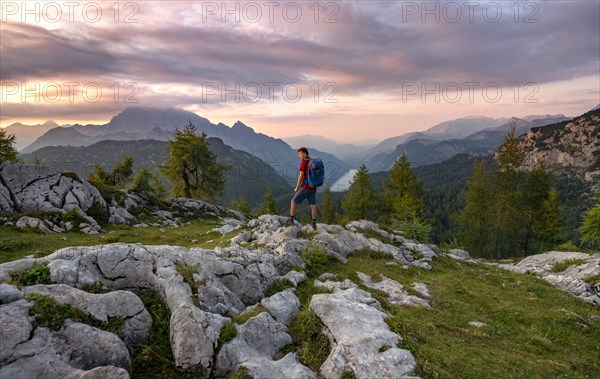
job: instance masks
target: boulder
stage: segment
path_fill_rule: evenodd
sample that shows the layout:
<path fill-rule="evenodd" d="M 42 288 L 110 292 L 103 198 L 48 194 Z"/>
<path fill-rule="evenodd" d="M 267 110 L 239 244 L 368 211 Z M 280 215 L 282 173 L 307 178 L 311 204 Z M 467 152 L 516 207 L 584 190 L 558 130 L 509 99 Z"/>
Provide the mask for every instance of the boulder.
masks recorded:
<path fill-rule="evenodd" d="M 270 297 L 262 299 L 260 304 L 267 310 L 276 321 L 288 325 L 294 315 L 297 313 L 301 306 L 300 302 L 298 298 L 290 288 L 281 292 L 277 293 Z"/>
<path fill-rule="evenodd" d="M 193 305 L 183 304 L 172 312 L 170 325 L 171 345 L 176 367 L 185 370 L 197 368 L 207 375 L 210 373 L 214 364 L 214 357 L 220 332 L 227 319 L 221 316 L 204 312 Z"/>
<path fill-rule="evenodd" d="M 310 306 L 324 325 L 326 335 L 330 336 L 332 351 L 319 371 L 324 378 L 338 378 L 351 371 L 356 378 L 398 378 L 410 374 L 416 367 L 415 359 L 409 351 L 397 347 L 402 338 L 398 335 L 390 331 L 384 320 L 386 314 L 372 305 L 377 303 L 370 294 L 355 287 L 340 289 L 335 288 L 333 294 L 319 294 L 312 297 Z"/>
<path fill-rule="evenodd" d="M 515 264 L 486 263 L 495 266 L 515 272 L 528 274 L 532 273 L 537 275 L 549 282 L 558 288 L 595 305 L 600 306 L 600 286 L 595 286 L 587 281 L 588 278 L 595 276 L 600 275 L 600 252 L 592 255 L 586 253 L 576 252 L 570 252 L 553 251 L 545 253 L 529 256 Z M 569 266 L 562 272 L 551 272 L 555 264 L 568 260 L 581 261 L 580 263 Z"/>
<path fill-rule="evenodd" d="M 0 165 L 0 181 L 2 185 L 0 189 L 0 206 L 3 212 L 14 213 L 19 212 L 23 213 L 30 212 L 57 212 L 65 213 L 69 210 L 79 208 L 85 212 L 95 204 L 106 208 L 106 203 L 96 188 L 83 179 L 78 180 L 62 174 L 54 168 L 38 165 L 29 165 L 18 163 L 6 162 Z"/>
<path fill-rule="evenodd" d="M 272 361 L 272 358 L 281 348 L 293 342 L 288 333 L 287 327 L 283 324 L 278 322 L 266 312 L 264 312 L 246 321 L 243 325 L 237 326 L 238 332 L 236 337 L 223 345 L 218 355 L 214 374 L 217 376 L 225 376 L 235 371 L 240 364 L 255 362 L 259 361 L 263 365 L 267 362 Z"/>

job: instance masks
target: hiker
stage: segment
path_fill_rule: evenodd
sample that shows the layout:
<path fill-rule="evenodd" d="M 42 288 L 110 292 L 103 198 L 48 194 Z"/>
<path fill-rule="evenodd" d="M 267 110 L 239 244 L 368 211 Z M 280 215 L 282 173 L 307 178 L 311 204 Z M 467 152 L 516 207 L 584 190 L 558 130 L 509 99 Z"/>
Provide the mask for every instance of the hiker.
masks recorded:
<path fill-rule="evenodd" d="M 295 219 L 297 205 L 301 204 L 306 198 L 311 209 L 312 226 L 313 230 L 317 230 L 316 220 L 317 216 L 316 195 L 317 187 L 312 187 L 308 185 L 308 163 L 310 159 L 308 151 L 306 147 L 300 147 L 298 150 L 298 156 L 301 162 L 300 164 L 299 173 L 296 186 L 294 190 L 295 194 L 291 202 L 290 213 L 290 218 L 286 221 L 286 226 L 290 226 L 294 225 L 294 217 Z"/>

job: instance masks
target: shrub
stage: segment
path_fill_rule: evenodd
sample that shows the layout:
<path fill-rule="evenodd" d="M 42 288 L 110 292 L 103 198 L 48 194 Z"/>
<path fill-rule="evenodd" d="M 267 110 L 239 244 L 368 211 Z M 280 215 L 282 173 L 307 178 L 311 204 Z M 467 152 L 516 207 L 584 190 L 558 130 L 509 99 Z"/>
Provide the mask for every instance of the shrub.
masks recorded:
<path fill-rule="evenodd" d="M 72 223 L 74 227 L 78 227 L 81 223 L 85 222 L 85 221 L 81 212 L 78 208 L 76 208 L 69 211 L 62 216 L 62 220 L 66 222 L 70 222 Z"/>
<path fill-rule="evenodd" d="M 77 182 L 82 183 L 82 181 L 80 177 L 74 172 L 62 172 L 61 175 L 69 178 Z"/>
<path fill-rule="evenodd" d="M 110 216 L 108 209 L 97 202 L 94 202 L 92 206 L 86 212 L 88 216 L 93 218 L 95 220 L 100 224 L 103 225 L 108 224 L 108 223 Z"/>
<path fill-rule="evenodd" d="M 321 252 L 319 245 L 308 245 L 302 252 L 302 257 L 306 265 L 307 269 L 306 271 L 309 276 L 316 276 L 320 272 L 324 270 L 330 258 L 328 254 L 324 252 Z"/>
<path fill-rule="evenodd" d="M 237 336 L 238 332 L 237 328 L 234 323 L 227 323 L 223 325 L 218 341 L 218 344 L 221 345 L 231 340 Z"/>
<path fill-rule="evenodd" d="M 271 284 L 265 291 L 265 297 L 269 297 L 288 288 L 292 288 L 294 287 L 292 283 L 288 280 L 286 279 L 279 279 L 281 280 L 276 280 L 273 282 Z"/>
<path fill-rule="evenodd" d="M 38 284 L 51 284 L 50 275 L 50 271 L 46 264 L 42 263 L 37 263 L 30 268 L 30 269 L 12 273 L 11 276 L 12 281 L 19 285 L 28 286 Z"/>

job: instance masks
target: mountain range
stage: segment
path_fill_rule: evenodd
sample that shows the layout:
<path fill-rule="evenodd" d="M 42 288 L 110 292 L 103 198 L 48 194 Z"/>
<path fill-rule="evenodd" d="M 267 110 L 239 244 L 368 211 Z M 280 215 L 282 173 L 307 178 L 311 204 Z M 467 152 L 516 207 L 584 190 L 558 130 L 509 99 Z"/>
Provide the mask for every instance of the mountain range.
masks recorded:
<path fill-rule="evenodd" d="M 205 132 L 207 136 L 219 138 L 227 145 L 235 149 L 244 151 L 263 160 L 285 177 L 289 177 L 288 182 L 294 184 L 297 176 L 292 177 L 287 172 L 297 172 L 298 160 L 296 150 L 282 140 L 271 137 L 261 133 L 257 133 L 250 127 L 238 120 L 231 128 L 223 123 L 214 124 L 192 112 L 173 108 L 129 107 L 122 112 L 112 118 L 106 125 L 76 125 L 65 127 L 57 127 L 48 131 L 20 152 L 24 154 L 32 153 L 46 146 L 88 146 L 101 141 L 110 140 L 128 141 L 152 139 L 166 141 L 173 137 L 172 133 L 177 128 L 182 129 L 190 120 L 195 126 L 198 131 Z M 310 151 L 315 156 L 321 157 L 327 164 L 327 175 L 330 180 L 336 180 L 349 169 L 348 165 L 331 154 L 318 151 Z"/>
<path fill-rule="evenodd" d="M 22 154 L 30 154 L 48 146 L 89 146 L 102 141 L 126 141 L 149 140 L 166 141 L 172 138 L 173 131 L 184 126 L 191 121 L 199 131 L 205 132 L 208 136 L 221 139 L 225 145 L 252 155 L 267 163 L 291 186 L 295 183 L 298 161 L 295 147 L 304 146 L 310 148 L 311 156 L 322 158 L 326 163 L 328 183 L 333 183 L 353 168 L 365 163 L 371 172 L 387 171 L 402 153 L 406 153 L 413 166 L 441 162 L 463 153 L 479 156 L 491 154 L 501 142 L 507 131 L 514 127 L 517 135 L 525 134 L 532 128 L 568 120 L 565 115 L 534 115 L 521 118 L 495 118 L 472 116 L 443 122 L 424 131 L 407 133 L 387 139 L 370 148 L 351 144 L 341 144 L 321 136 L 308 135 L 279 139 L 257 132 L 239 120 L 230 127 L 222 123 L 215 124 L 192 112 L 174 108 L 128 107 L 104 125 L 76 125 L 59 126 L 50 121 L 41 125 L 31 126 L 16 124 L 9 126 L 8 133 L 15 133 L 18 141 L 25 135 L 32 136 L 32 130 L 45 133 L 21 151 Z"/>
<path fill-rule="evenodd" d="M 87 173 L 92 170 L 97 163 L 109 169 L 127 155 L 131 156 L 134 160 L 134 171 L 141 167 L 146 167 L 154 171 L 158 165 L 163 163 L 167 153 L 168 142 L 153 140 L 120 141 L 106 140 L 87 146 L 46 146 L 32 153 L 20 155 L 24 161 L 30 161 L 37 157 L 48 165 L 62 171 L 74 172 L 82 177 L 86 177 Z M 225 194 L 219 201 L 227 206 L 231 200 L 245 197 L 251 208 L 257 208 L 262 202 L 262 197 L 266 189 L 271 186 L 274 197 L 286 195 L 291 196 L 292 189 L 287 180 L 280 175 L 269 165 L 260 159 L 248 153 L 233 148 L 224 144 L 222 140 L 217 138 L 207 138 L 212 152 L 216 154 L 218 162 L 227 165 L 231 168 L 225 173 Z"/>
<path fill-rule="evenodd" d="M 414 166 L 437 163 L 449 159 L 458 154 L 469 154 L 478 156 L 491 154 L 502 141 L 507 132 L 514 127 L 516 136 L 526 133 L 531 128 L 568 120 L 569 118 L 563 115 L 547 115 L 540 119 L 532 118 L 522 119 L 513 117 L 501 125 L 483 129 L 460 139 L 456 138 L 446 139 L 431 138 L 428 134 L 421 133 L 428 138 L 414 138 L 414 134 L 409 137 L 407 142 L 397 145 L 391 153 L 380 153 L 366 160 L 367 167 L 372 171 L 387 171 L 402 153 L 406 153 L 409 160 Z M 437 132 L 437 136 L 445 135 Z M 458 132 L 453 135 L 460 135 Z"/>

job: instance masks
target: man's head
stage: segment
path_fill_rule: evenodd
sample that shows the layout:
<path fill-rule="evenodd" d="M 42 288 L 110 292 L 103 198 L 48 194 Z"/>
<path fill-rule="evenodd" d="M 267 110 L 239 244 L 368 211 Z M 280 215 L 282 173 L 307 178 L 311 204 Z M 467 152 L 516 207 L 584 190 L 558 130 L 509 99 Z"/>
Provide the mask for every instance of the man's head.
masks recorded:
<path fill-rule="evenodd" d="M 305 159 L 309 156 L 308 149 L 305 147 L 301 147 L 296 151 L 298 151 L 298 155 L 301 159 Z"/>

